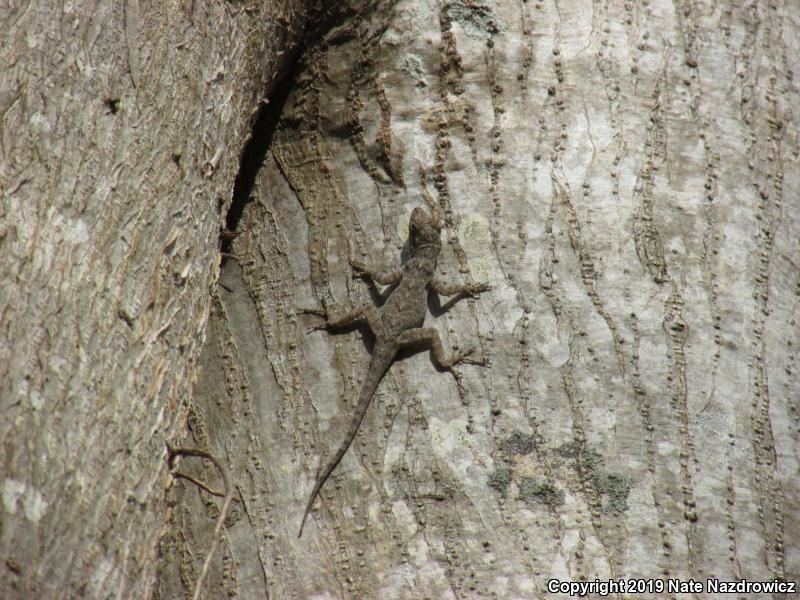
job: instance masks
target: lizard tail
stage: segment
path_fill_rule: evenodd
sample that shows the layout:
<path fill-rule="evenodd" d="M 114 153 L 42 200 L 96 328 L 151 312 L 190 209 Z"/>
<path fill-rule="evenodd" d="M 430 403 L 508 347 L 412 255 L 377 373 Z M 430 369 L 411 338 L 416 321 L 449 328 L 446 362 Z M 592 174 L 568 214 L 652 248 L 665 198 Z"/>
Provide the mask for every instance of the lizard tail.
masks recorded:
<path fill-rule="evenodd" d="M 354 415 L 343 442 L 332 459 L 327 465 L 318 478 L 315 484 L 306 507 L 301 523 L 298 539 L 302 536 L 305 521 L 321 489 L 352 443 L 359 429 L 375 391 L 383 376 L 391 364 L 394 353 L 386 360 L 387 353 L 376 343 L 367 373 L 367 378 L 363 385 L 355 411 Z"/>

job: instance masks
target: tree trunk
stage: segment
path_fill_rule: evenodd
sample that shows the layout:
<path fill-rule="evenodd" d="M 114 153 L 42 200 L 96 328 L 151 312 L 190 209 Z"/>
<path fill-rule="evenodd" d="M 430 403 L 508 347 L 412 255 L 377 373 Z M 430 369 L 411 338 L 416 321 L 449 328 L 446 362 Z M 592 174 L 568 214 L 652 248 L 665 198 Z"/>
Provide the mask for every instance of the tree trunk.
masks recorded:
<path fill-rule="evenodd" d="M 183 481 L 168 488 L 173 512 L 164 511 L 165 442 L 180 435 L 182 396 L 197 376 L 187 415 L 194 445 L 208 449 L 227 465 L 236 494 L 204 594 L 211 598 L 523 598 L 554 597 L 551 581 L 642 580 L 635 597 L 712 597 L 709 580 L 800 581 L 798 358 L 800 191 L 798 163 L 798 28 L 789 3 L 519 2 L 384 0 L 320 35 L 315 29 L 287 87 L 276 88 L 247 145 L 227 222 L 239 234 L 213 288 L 215 230 L 209 208 L 177 190 L 225 198 L 236 164 L 206 179 L 175 176 L 170 156 L 177 119 L 188 144 L 186 98 L 141 113 L 146 99 L 182 91 L 153 83 L 149 94 L 131 85 L 125 145 L 99 154 L 98 133 L 80 138 L 85 145 L 44 143 L 14 170 L 3 167 L 3 268 L 16 283 L 0 297 L 9 371 L 3 379 L 4 551 L 4 589 L 45 589 L 55 577 L 62 595 L 123 596 L 143 592 L 156 564 L 155 543 L 164 525 L 156 597 L 182 598 L 195 587 L 222 500 Z M 303 309 L 332 309 L 379 301 L 348 265 L 348 256 L 387 268 L 401 264 L 410 209 L 422 205 L 422 170 L 443 217 L 441 280 L 491 282 L 493 290 L 427 315 L 448 348 L 473 346 L 489 366 L 458 365 L 452 374 L 435 370 L 426 352 L 400 357 L 382 381 L 352 446 L 324 488 L 298 541 L 300 519 L 317 475 L 342 442 L 367 368 L 370 335 L 307 330 L 321 321 Z M 216 148 L 241 148 L 250 97 L 232 102 L 213 75 L 238 82 L 233 49 L 199 53 L 200 36 L 188 46 L 140 24 L 164 54 L 194 49 L 211 64 L 196 83 L 221 98 L 203 103 L 190 130 L 216 133 L 181 153 L 199 172 Z M 47 115 L 53 103 L 30 91 L 1 113 L 24 121 L 40 140 L 66 124 Z M 33 179 L 21 167 L 66 150 L 108 161 L 88 169 L 40 168 Z M 260 48 L 259 66 L 229 90 L 262 89 L 275 58 Z M 185 463 L 180 469 L 220 487 L 212 465 Z M 704 589 L 678 595 L 665 581 L 700 581 Z M 266 37 L 270 25 L 244 11 L 236 17 Z M 217 145 L 220 112 L 240 119 Z M 203 352 L 196 352 L 204 322 L 204 294 L 212 296 Z M 99 191 L 71 203 L 62 199 L 76 186 Z M 159 203 L 120 200 L 145 189 Z M 146 167 L 166 154 L 160 180 Z M 216 34 L 202 43 L 246 43 Z M 175 221 L 194 226 L 191 245 Z M 174 78 L 175 60 L 159 63 Z M 783 597 L 762 591 L 746 597 Z"/>
<path fill-rule="evenodd" d="M 405 2 L 381 6 L 371 17 L 340 28 L 305 53 L 233 247 L 213 309 L 192 427 L 198 442 L 229 460 L 241 501 L 226 531 L 217 580 L 227 593 L 244 597 L 439 598 L 544 598 L 550 580 L 655 579 L 642 597 L 673 597 L 663 579 L 707 581 L 799 579 L 797 319 L 798 315 L 797 124 L 797 28 L 785 4 L 752 3 L 741 7 L 649 3 Z M 399 265 L 410 209 L 422 203 L 419 164 L 424 168 L 445 219 L 439 274 L 446 280 L 491 282 L 493 290 L 429 318 L 449 347 L 475 345 L 491 367 L 457 366 L 455 376 L 437 372 L 425 352 L 397 362 L 380 385 L 355 442 L 324 488 L 300 540 L 295 537 L 314 480 L 341 442 L 367 369 L 370 336 L 304 331 L 321 321 L 297 311 L 373 303 L 368 286 L 353 277 L 347 254 L 384 266 Z M 176 528 L 184 557 L 202 554 L 211 525 L 193 488 L 186 492 Z"/>
<path fill-rule="evenodd" d="M 169 485 L 166 444 L 185 434 L 186 400 L 196 379 L 212 289 L 218 279 L 218 242 L 250 117 L 274 85 L 302 36 L 306 16 L 302 0 L 247 5 L 236 2 L 46 2 L 25 0 L 0 6 L 0 280 L 0 455 L 2 499 L 0 517 L 0 598 L 142 598 L 151 595 L 155 578 L 158 544 L 167 524 L 166 490 Z"/>

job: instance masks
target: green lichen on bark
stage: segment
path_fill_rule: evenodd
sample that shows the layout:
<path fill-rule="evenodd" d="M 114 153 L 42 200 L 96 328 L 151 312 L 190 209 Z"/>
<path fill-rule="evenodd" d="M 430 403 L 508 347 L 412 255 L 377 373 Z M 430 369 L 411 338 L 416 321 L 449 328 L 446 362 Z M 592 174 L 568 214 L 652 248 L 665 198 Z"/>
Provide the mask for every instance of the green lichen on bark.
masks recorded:
<path fill-rule="evenodd" d="M 555 486 L 546 480 L 539 480 L 528 477 L 523 477 L 520 482 L 518 499 L 522 500 L 528 503 L 536 503 L 543 504 L 550 507 L 554 507 L 563 504 L 565 496 L 564 491 Z"/>
<path fill-rule="evenodd" d="M 504 497 L 506 496 L 508 487 L 512 480 L 512 470 L 505 466 L 500 466 L 488 476 L 488 485 L 499 492 Z"/>

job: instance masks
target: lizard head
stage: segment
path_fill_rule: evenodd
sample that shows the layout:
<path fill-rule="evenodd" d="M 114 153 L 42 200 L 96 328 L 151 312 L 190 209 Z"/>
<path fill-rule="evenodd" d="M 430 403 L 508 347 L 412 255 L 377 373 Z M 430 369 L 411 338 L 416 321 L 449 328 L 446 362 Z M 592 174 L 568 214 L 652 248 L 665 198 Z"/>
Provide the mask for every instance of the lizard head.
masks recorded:
<path fill-rule="evenodd" d="M 417 207 L 412 211 L 409 223 L 409 241 L 412 248 L 431 245 L 441 245 L 440 234 L 441 227 L 437 219 L 432 215 L 428 215 L 425 210 L 420 207 Z"/>

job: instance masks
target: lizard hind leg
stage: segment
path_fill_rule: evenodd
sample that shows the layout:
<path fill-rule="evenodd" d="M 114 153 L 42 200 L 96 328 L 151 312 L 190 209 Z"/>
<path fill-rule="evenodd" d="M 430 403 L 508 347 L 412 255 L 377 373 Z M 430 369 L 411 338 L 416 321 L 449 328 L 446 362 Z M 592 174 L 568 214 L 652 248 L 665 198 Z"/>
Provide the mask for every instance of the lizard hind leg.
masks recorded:
<path fill-rule="evenodd" d="M 364 320 L 366 321 L 372 331 L 377 334 L 377 329 L 380 329 L 380 320 L 378 311 L 373 305 L 364 305 L 342 313 L 330 311 L 326 325 L 333 328 L 345 328 L 355 325 Z"/>
<path fill-rule="evenodd" d="M 397 341 L 399 346 L 407 346 L 428 347 L 430 350 L 432 361 L 438 368 L 445 370 L 449 370 L 458 363 L 467 362 L 474 364 L 482 364 L 476 361 L 471 361 L 466 358 L 473 353 L 475 349 L 473 346 L 464 350 L 457 351 L 448 356 L 444 349 L 438 330 L 431 327 L 425 328 L 416 328 L 405 331 L 399 336 Z"/>
<path fill-rule="evenodd" d="M 309 329 L 309 333 L 317 330 L 329 328 L 338 329 L 342 329 L 356 326 L 363 321 L 366 321 L 373 333 L 377 335 L 381 328 L 379 313 L 375 307 L 371 305 L 362 305 L 354 308 L 345 312 L 331 311 L 327 312 L 327 319 L 325 323 L 321 325 L 315 326 Z"/>

